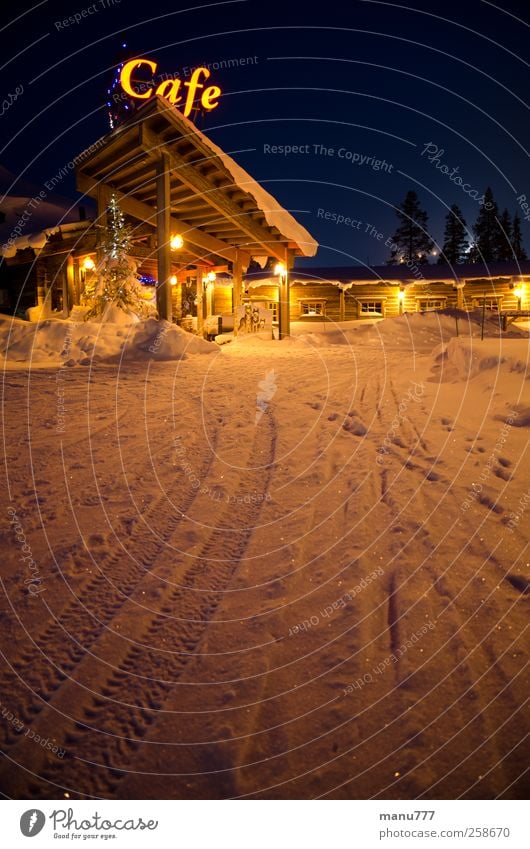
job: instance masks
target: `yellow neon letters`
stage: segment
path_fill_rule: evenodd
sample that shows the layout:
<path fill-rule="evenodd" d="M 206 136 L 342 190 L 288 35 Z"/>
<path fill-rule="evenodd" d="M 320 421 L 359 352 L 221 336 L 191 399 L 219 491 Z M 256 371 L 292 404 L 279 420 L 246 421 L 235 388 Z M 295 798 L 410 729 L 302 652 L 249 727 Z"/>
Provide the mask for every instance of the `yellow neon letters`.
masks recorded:
<path fill-rule="evenodd" d="M 204 87 L 204 83 L 200 81 L 202 76 L 205 81 L 210 77 L 210 71 L 204 67 L 199 67 L 194 70 L 189 80 L 184 82 L 183 87 L 187 89 L 183 112 L 184 116 L 188 117 L 191 113 L 194 101 L 201 90 L 200 99 L 201 104 L 204 109 L 210 111 L 218 106 L 218 100 L 221 94 L 221 89 L 217 86 Z M 128 95 L 136 99 L 146 100 L 152 96 L 154 88 L 150 87 L 142 92 L 136 91 L 132 86 L 131 78 L 133 70 L 142 66 L 147 66 L 153 75 L 156 71 L 157 63 L 147 59 L 134 59 L 124 64 L 120 76 L 120 82 L 123 89 Z M 165 80 L 159 84 L 155 91 L 156 94 L 165 98 L 171 103 L 176 105 L 183 101 L 182 84 L 179 78 Z"/>
<path fill-rule="evenodd" d="M 131 76 L 133 69 L 141 66 L 142 65 L 148 65 L 152 73 L 154 73 L 157 67 L 156 63 L 149 60 L 133 60 L 124 64 L 120 76 L 120 82 L 125 92 L 131 96 L 140 99 L 148 99 L 152 93 L 152 88 L 148 89 L 145 93 L 141 94 L 132 89 L 131 84 Z"/>

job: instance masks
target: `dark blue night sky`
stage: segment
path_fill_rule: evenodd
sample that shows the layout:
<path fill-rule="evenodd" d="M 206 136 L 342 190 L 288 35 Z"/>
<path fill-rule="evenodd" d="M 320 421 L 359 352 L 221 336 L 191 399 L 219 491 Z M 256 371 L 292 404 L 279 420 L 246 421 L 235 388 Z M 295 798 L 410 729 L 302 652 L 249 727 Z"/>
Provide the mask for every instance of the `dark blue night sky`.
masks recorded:
<path fill-rule="evenodd" d="M 440 243 L 447 206 L 457 202 L 471 227 L 480 209 L 477 200 L 489 184 L 500 207 L 516 211 L 520 195 L 530 196 L 528 160 L 528 3 L 509 0 L 500 8 L 489 2 L 448 3 L 412 0 L 406 5 L 358 0 L 341 5 L 236 0 L 179 12 L 185 4 L 160 0 L 141 4 L 126 0 L 99 0 L 91 4 L 81 0 L 74 3 L 44 2 L 24 15 L 24 5 L 4 9 L 3 98 L 22 84 L 24 92 L 2 117 L 2 166 L 39 186 L 108 129 L 105 97 L 122 40 L 133 53 L 156 59 L 159 71 L 179 75 L 188 65 L 212 64 L 212 78 L 224 91 L 219 105 L 200 127 L 294 213 L 320 243 L 319 265 L 375 264 L 386 261 L 390 250 L 384 245 L 396 228 L 394 206 L 414 187 L 430 217 L 431 235 Z M 71 174 L 56 191 L 74 199 L 76 194 Z M 80 22 L 63 26 L 60 21 L 90 8 Z M 522 220 L 526 247 L 530 249 L 530 222 Z M 454 183 L 455 174 L 461 176 L 466 189 Z"/>

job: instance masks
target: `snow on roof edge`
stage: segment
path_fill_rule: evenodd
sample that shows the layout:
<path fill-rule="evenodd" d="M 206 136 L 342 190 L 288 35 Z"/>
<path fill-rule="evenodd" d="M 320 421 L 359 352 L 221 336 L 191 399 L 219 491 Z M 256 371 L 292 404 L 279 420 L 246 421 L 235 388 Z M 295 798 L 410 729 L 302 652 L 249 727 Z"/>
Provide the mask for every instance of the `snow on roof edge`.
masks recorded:
<path fill-rule="evenodd" d="M 253 197 L 257 205 L 264 215 L 268 225 L 275 228 L 287 239 L 296 243 L 301 250 L 304 256 L 311 257 L 316 255 L 319 244 L 301 224 L 296 220 L 292 214 L 283 208 L 273 195 L 268 192 L 224 151 L 181 113 L 173 110 L 178 116 L 190 129 L 192 135 L 196 134 L 222 162 L 239 188 Z M 164 100 L 164 107 L 168 104 Z"/>

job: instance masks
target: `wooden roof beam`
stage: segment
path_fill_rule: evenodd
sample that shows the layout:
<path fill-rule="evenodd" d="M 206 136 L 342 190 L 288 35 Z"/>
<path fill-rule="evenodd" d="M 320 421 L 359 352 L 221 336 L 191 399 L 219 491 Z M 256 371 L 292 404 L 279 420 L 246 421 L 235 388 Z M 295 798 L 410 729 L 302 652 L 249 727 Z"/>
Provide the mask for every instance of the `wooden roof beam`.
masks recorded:
<path fill-rule="evenodd" d="M 200 248 L 212 257 L 223 257 L 234 263 L 237 253 L 236 248 L 214 237 L 195 228 L 189 227 L 184 223 L 171 216 L 171 225 L 175 232 L 180 233 L 187 242 Z M 122 211 L 155 228 L 156 224 L 156 209 L 134 198 L 130 197 L 109 185 L 105 187 L 111 192 L 115 192 Z M 96 197 L 99 183 L 91 177 L 80 170 L 77 174 L 77 190 L 91 197 Z M 243 256 L 247 266 L 250 262 L 251 251 L 244 248 L 239 250 L 239 254 Z"/>
<path fill-rule="evenodd" d="M 224 196 L 221 191 L 216 190 L 200 172 L 196 166 L 188 165 L 182 157 L 168 149 L 158 135 L 147 129 L 144 125 L 139 125 L 138 130 L 140 144 L 146 152 L 156 156 L 164 155 L 168 157 L 171 171 L 175 173 L 179 180 L 204 198 L 209 205 L 218 210 L 223 217 L 232 221 L 237 229 L 243 232 L 255 246 L 252 252 L 275 256 L 279 260 L 283 259 L 285 252 L 285 246 L 283 242 L 273 239 L 268 231 L 251 219 L 239 207 Z"/>

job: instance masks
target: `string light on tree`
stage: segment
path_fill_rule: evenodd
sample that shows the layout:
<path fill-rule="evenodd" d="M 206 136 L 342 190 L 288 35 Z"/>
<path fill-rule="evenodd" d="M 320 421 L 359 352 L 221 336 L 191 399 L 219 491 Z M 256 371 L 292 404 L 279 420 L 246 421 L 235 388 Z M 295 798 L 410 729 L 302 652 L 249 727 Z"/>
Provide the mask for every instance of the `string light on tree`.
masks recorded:
<path fill-rule="evenodd" d="M 96 285 L 91 309 L 87 315 L 87 319 L 106 316 L 111 305 L 128 314 L 144 318 L 153 314 L 153 309 L 145 300 L 143 291 L 136 273 L 136 264 L 128 254 L 130 249 L 131 239 L 130 229 L 127 224 L 114 192 L 110 198 L 108 209 L 108 225 L 103 240 L 104 257 L 98 268 L 98 281 Z"/>

